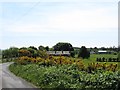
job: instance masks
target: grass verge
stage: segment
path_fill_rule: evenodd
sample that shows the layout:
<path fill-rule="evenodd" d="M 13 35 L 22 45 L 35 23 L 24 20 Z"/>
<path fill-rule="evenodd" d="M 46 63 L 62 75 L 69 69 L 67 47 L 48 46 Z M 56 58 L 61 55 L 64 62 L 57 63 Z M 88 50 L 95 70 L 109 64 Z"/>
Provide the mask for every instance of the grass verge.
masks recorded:
<path fill-rule="evenodd" d="M 88 72 L 78 70 L 78 68 L 76 66 L 72 65 L 65 65 L 49 66 L 50 67 L 40 65 L 38 64 L 29 64 L 25 65 L 11 64 L 9 68 L 11 72 L 12 72 L 16 75 L 23 78 L 24 79 L 32 83 L 38 87 L 41 88 L 76 88 L 83 89 L 87 88 L 91 89 L 96 88 L 105 88 L 110 90 L 114 89 L 118 90 L 120 87 L 120 71 L 116 71 L 116 72 L 100 70 L 96 71 L 97 72 L 87 73 Z"/>

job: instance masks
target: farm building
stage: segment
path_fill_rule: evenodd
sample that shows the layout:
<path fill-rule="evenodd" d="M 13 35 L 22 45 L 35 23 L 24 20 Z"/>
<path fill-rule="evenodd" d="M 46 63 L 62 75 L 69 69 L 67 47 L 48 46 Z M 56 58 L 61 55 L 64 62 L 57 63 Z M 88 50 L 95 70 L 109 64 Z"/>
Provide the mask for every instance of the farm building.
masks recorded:
<path fill-rule="evenodd" d="M 91 51 L 90 54 L 95 54 L 96 52 L 95 51 Z"/>
<path fill-rule="evenodd" d="M 70 56 L 70 51 L 47 51 L 47 54 L 52 55 L 56 55 L 57 56 L 61 55 L 66 56 Z"/>
<path fill-rule="evenodd" d="M 111 52 L 110 51 L 100 50 L 99 49 L 98 54 L 111 54 Z"/>

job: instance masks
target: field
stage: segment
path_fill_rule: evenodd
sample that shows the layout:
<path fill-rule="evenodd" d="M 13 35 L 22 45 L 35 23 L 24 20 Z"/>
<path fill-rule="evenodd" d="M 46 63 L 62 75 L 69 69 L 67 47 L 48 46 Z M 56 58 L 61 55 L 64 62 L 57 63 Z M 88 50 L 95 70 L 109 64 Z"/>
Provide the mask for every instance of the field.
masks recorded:
<path fill-rule="evenodd" d="M 88 63 L 96 62 L 96 58 L 103 58 L 101 57 L 110 58 L 117 58 L 117 55 L 111 54 L 91 54 L 89 59 L 84 59 L 84 61 L 83 61 L 85 65 L 88 65 Z M 107 64 L 116 63 L 116 62 L 106 62 Z M 105 62 L 101 62 L 99 63 L 103 63 Z M 119 62 L 117 62 L 117 63 L 118 63 Z"/>
<path fill-rule="evenodd" d="M 103 56 L 107 58 L 112 57 L 117 57 L 117 55 L 99 55 L 93 54 L 89 59 L 85 59 L 68 57 L 58 56 L 50 57 L 46 59 L 40 58 L 36 58 L 22 57 L 17 60 L 16 61 L 16 62 L 9 67 L 10 71 L 14 73 L 14 74 L 23 78 L 40 88 L 76 88 L 83 89 L 90 88 L 88 89 L 97 88 L 101 88 L 114 89 L 118 90 L 118 89 L 120 86 L 120 71 L 118 67 L 116 67 L 117 62 L 96 62 L 96 57 L 103 57 Z"/>

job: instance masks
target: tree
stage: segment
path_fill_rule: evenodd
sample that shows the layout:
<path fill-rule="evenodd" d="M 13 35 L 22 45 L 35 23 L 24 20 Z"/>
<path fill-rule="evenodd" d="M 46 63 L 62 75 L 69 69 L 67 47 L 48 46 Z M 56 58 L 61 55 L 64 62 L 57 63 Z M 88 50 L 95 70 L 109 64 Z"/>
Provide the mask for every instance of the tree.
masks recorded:
<path fill-rule="evenodd" d="M 2 58 L 4 58 L 2 59 L 7 58 L 7 61 L 9 59 L 13 60 L 11 59 L 14 58 L 18 57 L 18 53 L 19 49 L 16 47 L 11 47 L 8 49 L 6 49 L 2 51 Z"/>
<path fill-rule="evenodd" d="M 120 50 L 118 53 L 118 58 L 120 61 Z"/>
<path fill-rule="evenodd" d="M 21 47 L 19 50 L 23 49 L 26 50 L 28 48 L 24 47 Z"/>
<path fill-rule="evenodd" d="M 12 55 L 9 49 L 6 49 L 2 51 L 2 58 L 7 58 L 7 59 L 11 58 Z"/>
<path fill-rule="evenodd" d="M 39 57 L 46 59 L 48 56 L 48 54 L 44 51 L 39 51 L 41 50 L 38 51 Z"/>
<path fill-rule="evenodd" d="M 37 58 L 35 57 L 40 56 L 38 54 L 38 50 L 37 50 L 33 48 L 28 48 L 27 50 L 31 53 L 31 57 Z"/>
<path fill-rule="evenodd" d="M 71 51 L 70 54 L 71 57 L 75 57 L 75 51 Z"/>
<path fill-rule="evenodd" d="M 99 48 L 102 50 L 108 50 L 104 47 Z"/>
<path fill-rule="evenodd" d="M 93 48 L 96 50 L 99 48 L 95 47 Z"/>
<path fill-rule="evenodd" d="M 45 47 L 41 45 L 37 48 L 40 49 L 38 50 L 45 51 Z"/>
<path fill-rule="evenodd" d="M 12 55 L 12 57 L 18 57 L 18 55 L 19 49 L 16 47 L 10 47 L 9 49 Z"/>
<path fill-rule="evenodd" d="M 45 48 L 46 51 L 49 51 L 49 47 L 47 45 Z"/>
<path fill-rule="evenodd" d="M 85 58 L 89 58 L 90 57 L 90 53 L 85 46 L 82 46 L 79 52 L 78 57 L 82 57 L 84 59 Z"/>
<path fill-rule="evenodd" d="M 120 52 L 120 44 L 118 47 L 118 52 Z"/>
<path fill-rule="evenodd" d="M 28 47 L 31 48 L 35 50 L 37 50 L 37 48 L 33 46 Z"/>
<path fill-rule="evenodd" d="M 66 43 L 61 42 L 57 43 L 54 47 L 53 45 L 54 51 L 74 51 L 74 50 L 71 44 L 70 43 Z"/>

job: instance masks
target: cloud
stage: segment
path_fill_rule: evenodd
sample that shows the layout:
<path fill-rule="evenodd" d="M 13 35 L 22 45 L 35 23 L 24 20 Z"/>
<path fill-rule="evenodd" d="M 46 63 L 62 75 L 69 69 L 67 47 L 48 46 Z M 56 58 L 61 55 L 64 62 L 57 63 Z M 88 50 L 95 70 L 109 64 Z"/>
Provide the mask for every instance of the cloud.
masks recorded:
<path fill-rule="evenodd" d="M 0 2 L 84 2 L 82 1 L 87 2 L 118 2 L 120 0 L 16 0 L 18 1 L 14 0 L 1 0 Z"/>
<path fill-rule="evenodd" d="M 87 31 L 97 31 L 98 28 L 117 28 L 118 23 L 117 21 L 117 17 L 114 17 L 116 16 L 111 14 L 113 13 L 111 9 L 107 8 L 96 8 L 98 9 L 86 10 L 72 10 L 67 12 L 52 14 L 50 16 L 50 13 L 46 13 L 48 19 L 44 21 L 36 21 L 36 23 L 30 22 L 24 23 L 26 22 L 19 23 L 9 27 L 9 30 L 15 32 L 61 32 L 65 31 L 64 32 Z"/>
<path fill-rule="evenodd" d="M 87 29 L 88 27 L 90 31 L 90 28 L 117 28 L 117 17 L 115 17 L 111 15 L 109 15 L 109 10 L 107 9 L 94 9 L 96 10 L 85 11 L 77 10 L 61 14 L 54 17 L 50 18 L 49 23 L 49 27 L 56 28 L 60 28 L 64 30 L 80 30 L 82 28 Z M 111 13 L 112 15 L 112 12 Z"/>

